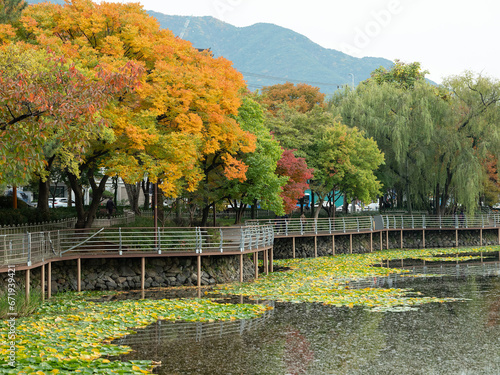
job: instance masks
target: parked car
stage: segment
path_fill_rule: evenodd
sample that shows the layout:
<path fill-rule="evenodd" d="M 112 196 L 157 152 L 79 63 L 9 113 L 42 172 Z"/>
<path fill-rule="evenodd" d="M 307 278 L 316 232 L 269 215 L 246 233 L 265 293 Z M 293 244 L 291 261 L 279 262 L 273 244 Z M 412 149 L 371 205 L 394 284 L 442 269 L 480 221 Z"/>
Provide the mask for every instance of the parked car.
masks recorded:
<path fill-rule="evenodd" d="M 50 198 L 49 201 L 49 207 L 56 208 L 64 207 L 68 207 L 68 198 L 61 198 L 57 197 L 59 198 Z"/>
<path fill-rule="evenodd" d="M 365 205 L 365 210 L 372 211 L 378 211 L 379 209 L 379 203 L 377 202 L 373 202 L 375 203 L 371 203 L 366 206 Z"/>

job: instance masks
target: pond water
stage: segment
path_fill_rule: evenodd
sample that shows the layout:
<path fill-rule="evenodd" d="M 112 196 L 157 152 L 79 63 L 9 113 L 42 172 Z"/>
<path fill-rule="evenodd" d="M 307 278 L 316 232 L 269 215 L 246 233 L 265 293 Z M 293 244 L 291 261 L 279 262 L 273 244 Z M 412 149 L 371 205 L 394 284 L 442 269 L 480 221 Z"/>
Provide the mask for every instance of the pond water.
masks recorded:
<path fill-rule="evenodd" d="M 316 304 L 272 303 L 276 307 L 258 320 L 210 323 L 179 323 L 161 322 L 114 342 L 131 346 L 135 352 L 120 359 L 150 359 L 163 362 L 156 372 L 160 374 L 385 374 L 500 374 L 500 277 L 474 271 L 465 276 L 459 272 L 453 276 L 419 278 L 411 280 L 394 279 L 375 282 L 393 287 L 411 288 L 430 296 L 463 298 L 464 301 L 424 305 L 414 310 L 395 312 L 373 312 L 360 308 L 341 308 Z"/>

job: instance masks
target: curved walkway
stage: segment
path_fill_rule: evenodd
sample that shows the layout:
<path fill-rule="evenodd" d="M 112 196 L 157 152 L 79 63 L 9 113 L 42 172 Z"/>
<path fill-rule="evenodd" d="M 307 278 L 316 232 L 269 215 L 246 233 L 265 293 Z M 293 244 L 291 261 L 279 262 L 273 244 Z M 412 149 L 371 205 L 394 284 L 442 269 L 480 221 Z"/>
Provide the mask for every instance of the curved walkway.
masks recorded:
<path fill-rule="evenodd" d="M 141 258 L 141 266 L 144 276 L 145 258 L 156 257 L 198 257 L 198 285 L 200 285 L 201 263 L 201 256 L 211 256 L 240 255 L 240 280 L 243 281 L 243 254 L 254 254 L 255 275 L 258 276 L 258 253 L 263 252 L 264 266 L 266 273 L 273 268 L 272 264 L 273 256 L 272 249 L 275 238 L 291 238 L 293 242 L 293 256 L 295 256 L 295 237 L 314 237 L 316 255 L 316 237 L 325 236 L 332 236 L 333 253 L 335 254 L 335 235 L 349 235 L 352 250 L 352 236 L 358 234 L 370 234 L 370 250 L 373 251 L 373 234 L 378 233 L 380 237 L 380 249 L 382 249 L 382 239 L 385 232 L 387 249 L 389 232 L 400 232 L 402 248 L 404 243 L 403 232 L 410 230 L 420 230 L 423 234 L 423 242 L 425 248 L 425 232 L 431 230 L 455 230 L 458 245 L 458 231 L 479 230 L 482 244 L 482 234 L 485 229 L 498 229 L 498 241 L 500 245 L 500 214 L 469 217 L 450 216 L 402 215 L 385 215 L 319 219 L 293 219 L 253 220 L 247 221 L 248 226 L 238 227 L 206 228 L 104 228 L 80 230 L 72 229 L 6 234 L 0 235 L 0 273 L 7 273 L 14 270 L 26 270 L 26 285 L 29 285 L 29 270 L 42 266 L 42 288 L 45 278 L 45 268 L 47 264 L 49 276 L 51 263 L 64 260 L 77 260 L 78 290 L 80 290 L 81 260 L 95 258 Z"/>

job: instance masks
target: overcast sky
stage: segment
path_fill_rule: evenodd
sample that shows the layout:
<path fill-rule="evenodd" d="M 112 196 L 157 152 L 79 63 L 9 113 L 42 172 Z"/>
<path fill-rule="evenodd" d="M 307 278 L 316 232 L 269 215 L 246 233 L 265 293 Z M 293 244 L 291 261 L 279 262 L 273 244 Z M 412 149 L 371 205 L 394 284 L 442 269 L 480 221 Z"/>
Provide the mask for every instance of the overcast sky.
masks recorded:
<path fill-rule="evenodd" d="M 429 78 L 439 83 L 444 77 L 470 70 L 500 79 L 500 44 L 497 39 L 500 35 L 500 2 L 489 0 L 464 1 L 460 0 L 302 0 L 140 0 L 145 9 L 172 15 L 212 16 L 230 24 L 241 27 L 260 22 L 271 23 L 294 30 L 324 47 L 338 50 L 357 57 L 372 56 L 407 62 L 419 61 L 425 69 L 430 71 Z"/>

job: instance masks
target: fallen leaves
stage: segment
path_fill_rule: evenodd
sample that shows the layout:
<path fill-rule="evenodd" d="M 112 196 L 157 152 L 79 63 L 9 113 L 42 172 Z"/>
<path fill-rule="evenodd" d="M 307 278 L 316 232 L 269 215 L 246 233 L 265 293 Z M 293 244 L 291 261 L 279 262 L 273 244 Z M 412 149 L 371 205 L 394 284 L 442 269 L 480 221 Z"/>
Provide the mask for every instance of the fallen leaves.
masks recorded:
<path fill-rule="evenodd" d="M 376 265 L 384 264 L 388 261 L 403 259 L 416 259 L 428 261 L 453 262 L 475 260 L 481 257 L 473 254 L 499 251 L 500 247 L 461 248 L 412 250 L 393 250 L 364 254 L 347 254 L 317 258 L 278 260 L 274 262 L 279 266 L 289 268 L 289 271 L 269 274 L 251 283 L 235 284 L 216 288 L 216 293 L 242 295 L 257 299 L 264 299 L 295 303 L 306 302 L 321 303 L 326 305 L 345 306 L 350 307 L 363 306 L 372 311 L 403 311 L 425 303 L 446 302 L 456 300 L 451 298 L 443 299 L 434 297 L 422 296 L 408 289 L 382 288 L 349 288 L 349 282 L 368 278 L 388 276 L 395 273 L 400 274 L 409 272 L 403 269 L 378 267 Z"/>
<path fill-rule="evenodd" d="M 0 358 L 0 373 L 5 374 L 31 374 L 36 373 L 47 374 L 51 373 L 70 374 L 77 372 L 100 374 L 139 374 L 150 373 L 154 364 L 150 361 L 131 361 L 127 362 L 111 361 L 105 357 L 128 353 L 131 349 L 125 346 L 118 346 L 111 344 L 111 340 L 133 333 L 135 328 L 143 328 L 158 320 L 217 321 L 254 318 L 262 314 L 267 310 L 267 306 L 243 304 L 239 305 L 217 303 L 207 300 L 198 299 L 190 300 L 129 300 L 106 302 L 94 302 L 89 300 L 88 296 L 95 296 L 95 293 L 67 293 L 56 297 L 47 302 L 34 314 L 25 318 L 18 319 L 16 326 L 17 341 L 16 350 L 16 368 L 9 366 L 6 354 Z M 0 322 L 1 353 L 6 353 L 9 349 L 7 337 L 7 321 Z"/>

